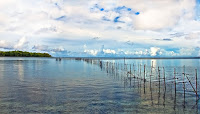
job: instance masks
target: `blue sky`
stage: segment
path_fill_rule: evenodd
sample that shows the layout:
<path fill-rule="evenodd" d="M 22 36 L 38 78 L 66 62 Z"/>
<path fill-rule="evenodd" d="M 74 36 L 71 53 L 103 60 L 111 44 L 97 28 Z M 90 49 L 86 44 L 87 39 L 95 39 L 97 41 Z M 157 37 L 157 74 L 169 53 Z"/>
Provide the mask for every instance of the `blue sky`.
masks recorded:
<path fill-rule="evenodd" d="M 5 1 L 1 0 L 0 3 L 0 50 L 6 51 L 13 50 L 19 50 L 35 52 L 47 52 L 54 56 L 70 57 L 77 56 L 88 57 L 86 56 L 115 57 L 151 57 L 160 56 L 164 57 L 169 56 L 200 56 L 200 0 L 119 0 L 89 0 L 85 1 L 81 0 L 9 0 Z"/>

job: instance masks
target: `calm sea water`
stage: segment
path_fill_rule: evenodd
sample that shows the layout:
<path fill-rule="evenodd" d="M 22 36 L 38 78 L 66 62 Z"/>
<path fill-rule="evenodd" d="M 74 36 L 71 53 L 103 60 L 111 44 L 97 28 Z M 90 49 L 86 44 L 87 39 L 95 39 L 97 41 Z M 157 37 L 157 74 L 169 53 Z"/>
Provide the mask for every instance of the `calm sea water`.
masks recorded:
<path fill-rule="evenodd" d="M 181 74 L 183 65 L 185 65 L 185 72 L 191 75 L 191 83 L 195 86 L 194 76 L 196 68 L 198 71 L 198 78 L 200 79 L 199 69 L 200 71 L 200 60 L 198 59 L 129 59 L 125 61 L 126 64 L 134 64 L 135 68 L 133 67 L 136 71 L 140 68 L 137 66 L 146 64 L 147 73 L 150 68 L 152 61 L 155 68 L 159 66 L 166 69 L 167 84 L 167 88 L 164 92 L 162 85 L 158 91 L 158 82 L 152 83 L 150 84 L 148 81 L 145 85 L 136 79 L 129 80 L 123 72 L 110 73 L 106 71 L 106 68 L 100 68 L 98 64 L 98 60 L 90 60 L 93 62 L 88 62 L 71 59 L 63 59 L 60 61 L 56 61 L 55 58 L 24 58 L 0 57 L 0 113 L 74 113 L 146 113 L 198 113 L 199 108 L 199 102 L 196 102 L 196 97 L 190 85 L 186 84 L 187 92 L 185 101 L 183 98 L 182 84 L 177 84 L 177 92 L 175 98 L 174 86 L 171 77 L 173 77 L 173 69 L 177 67 L 177 71 Z M 105 60 L 105 59 L 101 61 L 107 62 L 124 63 L 124 59 L 120 60 L 113 59 Z M 146 80 L 149 80 L 148 76 Z M 200 91 L 199 84 L 198 87 Z"/>

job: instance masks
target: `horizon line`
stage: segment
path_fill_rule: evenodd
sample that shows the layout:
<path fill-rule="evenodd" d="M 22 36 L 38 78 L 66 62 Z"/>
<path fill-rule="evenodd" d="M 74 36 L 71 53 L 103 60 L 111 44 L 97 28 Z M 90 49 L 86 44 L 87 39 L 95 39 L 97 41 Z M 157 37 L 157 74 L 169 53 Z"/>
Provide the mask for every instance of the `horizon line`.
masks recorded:
<path fill-rule="evenodd" d="M 88 59 L 102 59 L 100 58 L 105 59 L 200 59 L 200 57 L 51 57 L 54 58 L 78 58 L 83 59 L 81 58 L 85 59 L 83 58 Z"/>

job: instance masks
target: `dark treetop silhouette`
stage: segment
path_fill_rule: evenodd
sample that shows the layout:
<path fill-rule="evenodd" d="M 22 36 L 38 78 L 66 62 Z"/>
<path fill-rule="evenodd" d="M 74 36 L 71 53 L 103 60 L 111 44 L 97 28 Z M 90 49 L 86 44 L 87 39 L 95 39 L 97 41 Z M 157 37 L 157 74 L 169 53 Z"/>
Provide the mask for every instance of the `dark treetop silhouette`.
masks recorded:
<path fill-rule="evenodd" d="M 21 51 L 7 51 L 3 52 L 5 51 L 0 51 L 0 57 L 8 56 L 9 57 L 52 57 L 50 54 L 46 53 L 41 53 L 29 52 L 23 51 L 25 52 Z"/>

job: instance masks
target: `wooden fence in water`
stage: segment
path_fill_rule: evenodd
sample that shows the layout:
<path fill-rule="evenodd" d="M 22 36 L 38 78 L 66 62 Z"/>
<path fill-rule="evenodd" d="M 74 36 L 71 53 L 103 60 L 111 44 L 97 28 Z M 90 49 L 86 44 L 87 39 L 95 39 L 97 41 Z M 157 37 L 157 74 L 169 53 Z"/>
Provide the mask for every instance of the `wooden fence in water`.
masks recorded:
<path fill-rule="evenodd" d="M 195 101 L 196 101 L 193 107 L 192 108 L 196 107 L 199 108 L 195 105 L 197 105 L 200 98 L 199 99 L 198 88 L 198 74 L 197 69 L 194 69 L 188 73 L 186 71 L 186 67 L 184 66 L 180 67 L 168 68 L 156 66 L 153 65 L 153 60 L 150 66 L 149 65 L 141 64 L 137 64 L 131 63 L 133 64 L 127 64 L 124 58 L 124 63 L 111 62 L 108 60 L 93 59 L 83 58 L 77 58 L 74 60 L 81 60 L 91 64 L 97 65 L 98 66 L 108 74 L 115 76 L 119 76 L 121 73 L 121 79 L 124 83 L 124 87 L 129 84 L 129 87 L 133 87 L 139 89 L 141 94 L 141 88 L 142 88 L 145 95 L 147 89 L 148 87 L 151 93 L 151 99 L 153 99 L 152 90 L 153 90 L 152 86 L 155 85 L 154 88 L 157 87 L 158 93 L 158 97 L 159 99 L 160 97 L 161 93 L 161 89 L 164 94 L 163 95 L 163 102 L 165 102 L 166 92 L 170 92 L 173 97 L 174 101 L 174 108 L 175 108 L 177 100 L 178 93 L 180 98 L 180 94 L 183 98 L 183 107 L 185 108 L 186 104 L 186 96 L 192 96 L 192 98 L 193 99 L 195 95 Z M 166 91 L 167 89 L 169 87 L 168 91 Z M 159 100 L 158 98 L 158 104 L 159 104 Z M 173 91 L 174 95 L 172 95 Z M 187 97 L 187 98 L 191 98 L 191 97 Z M 194 73 L 189 73 L 192 72 Z"/>

